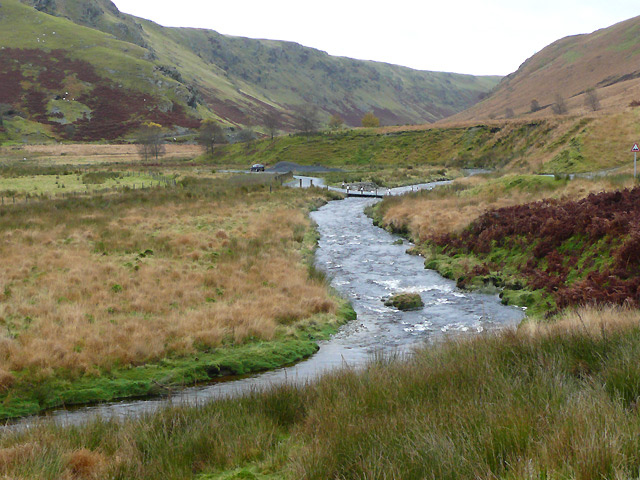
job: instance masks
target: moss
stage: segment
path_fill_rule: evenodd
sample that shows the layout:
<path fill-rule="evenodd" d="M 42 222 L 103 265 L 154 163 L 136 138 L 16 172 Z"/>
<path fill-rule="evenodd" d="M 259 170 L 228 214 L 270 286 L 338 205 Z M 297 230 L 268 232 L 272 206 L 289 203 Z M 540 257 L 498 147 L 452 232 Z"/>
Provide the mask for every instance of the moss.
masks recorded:
<path fill-rule="evenodd" d="M 417 293 L 403 293 L 394 295 L 390 298 L 385 301 L 385 306 L 393 307 L 398 309 L 402 311 L 406 311 L 415 310 L 422 308 L 424 304 L 419 294 Z"/>

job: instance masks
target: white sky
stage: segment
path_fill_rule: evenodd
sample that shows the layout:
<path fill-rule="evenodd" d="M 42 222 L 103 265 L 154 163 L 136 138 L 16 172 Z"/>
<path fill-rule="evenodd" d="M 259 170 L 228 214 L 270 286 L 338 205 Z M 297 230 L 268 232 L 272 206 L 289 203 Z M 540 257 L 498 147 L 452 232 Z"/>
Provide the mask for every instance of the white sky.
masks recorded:
<path fill-rule="evenodd" d="M 590 32 L 639 15 L 640 5 L 637 0 L 429 0 L 422 1 L 330 0 L 315 2 L 300 0 L 170 0 L 114 0 L 121 11 L 154 21 L 165 26 L 208 28 L 229 35 L 292 41 L 337 55 L 360 59 L 381 61 L 423 70 L 442 71 L 480 75 L 505 75 L 514 71 L 528 58 L 552 42 L 568 35 Z"/>

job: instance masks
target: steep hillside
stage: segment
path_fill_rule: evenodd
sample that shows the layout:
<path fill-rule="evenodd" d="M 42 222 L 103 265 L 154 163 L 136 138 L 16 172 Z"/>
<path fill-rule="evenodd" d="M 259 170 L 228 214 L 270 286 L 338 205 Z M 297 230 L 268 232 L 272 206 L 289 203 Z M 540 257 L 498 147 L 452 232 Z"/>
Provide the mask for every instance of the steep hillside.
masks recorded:
<path fill-rule="evenodd" d="M 293 110 L 303 105 L 319 106 L 321 121 L 337 112 L 348 124 L 357 125 L 365 112 L 374 111 L 385 124 L 432 122 L 465 109 L 485 96 L 498 82 L 500 78 L 416 71 L 386 64 L 332 57 L 323 52 L 288 42 L 257 40 L 226 36 L 207 30 L 164 28 L 152 22 L 121 13 L 110 0 L 7 0 L 0 4 L 0 43 L 5 47 L 0 53 L 0 103 L 9 103 L 21 116 L 13 119 L 4 135 L 15 141 L 49 138 L 87 140 L 120 138 L 148 119 L 169 127 L 192 128 L 202 118 L 215 118 L 229 125 L 252 125 L 259 128 L 269 116 L 275 117 L 281 129 L 292 130 L 294 125 Z"/>
<path fill-rule="evenodd" d="M 81 141 L 117 138 L 138 127 L 142 121 L 153 121 L 169 127 L 195 128 L 200 124 L 187 105 L 192 95 L 187 86 L 165 75 L 150 58 L 148 50 L 134 44 L 118 40 L 99 31 L 39 12 L 14 0 L 4 0 L 0 7 L 0 102 L 11 106 L 8 119 L 4 120 L 3 136 L 18 141 L 39 141 L 49 138 L 63 138 Z"/>
<path fill-rule="evenodd" d="M 617 112 L 628 107 L 635 100 L 640 101 L 640 66 L 637 56 L 640 52 L 640 17 L 636 17 L 593 33 L 568 37 L 553 43 L 529 59 L 514 73 L 504 78 L 491 97 L 453 118 L 460 121 L 528 115 L 541 116 L 553 114 L 553 106 L 559 97 L 566 102 L 568 114 L 583 114 L 595 110 L 586 102 L 588 91 L 592 89 L 600 104 L 598 109 L 607 112 Z M 537 100 L 541 110 L 532 113 L 532 100 Z"/>
<path fill-rule="evenodd" d="M 324 52 L 300 46 L 295 43 L 224 36 L 212 31 L 189 29 L 160 29 L 152 24 L 145 24 L 145 30 L 165 38 L 153 42 L 161 59 L 173 58 L 161 47 L 169 40 L 194 53 L 207 64 L 220 68 L 235 85 L 272 105 L 278 105 L 287 109 L 302 104 L 319 105 L 326 114 L 340 114 L 348 124 L 359 125 L 363 114 L 371 110 L 387 125 L 432 122 L 450 115 L 480 100 L 497 82 L 496 77 L 476 77 L 456 74 L 418 71 L 392 65 L 330 56 Z M 216 103 L 215 88 L 207 100 Z M 230 112 L 228 120 L 243 121 Z"/>

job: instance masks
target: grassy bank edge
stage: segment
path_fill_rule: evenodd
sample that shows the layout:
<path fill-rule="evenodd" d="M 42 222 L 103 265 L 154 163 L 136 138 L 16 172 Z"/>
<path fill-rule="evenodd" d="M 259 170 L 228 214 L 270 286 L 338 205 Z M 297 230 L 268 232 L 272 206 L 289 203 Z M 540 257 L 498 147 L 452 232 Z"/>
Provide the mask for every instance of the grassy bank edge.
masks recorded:
<path fill-rule="evenodd" d="M 342 298 L 327 285 L 328 293 L 338 306 L 336 314 L 317 314 L 289 325 L 280 325 L 273 340 L 252 339 L 243 345 L 223 345 L 219 347 L 202 349 L 189 356 L 170 356 L 137 366 L 118 366 L 79 377 L 63 369 L 41 372 L 30 369 L 11 372 L 16 380 L 0 393 L 0 420 L 7 420 L 37 414 L 60 407 L 87 405 L 126 399 L 140 399 L 171 394 L 187 387 L 275 369 L 294 364 L 311 356 L 319 350 L 318 342 L 327 339 L 336 332 L 340 326 L 356 318 L 356 314 L 348 301 Z M 301 264 L 306 266 L 310 277 L 327 282 L 323 272 L 315 268 L 314 260 L 320 234 L 312 223 L 304 234 L 301 256 Z M 323 191 L 327 197 L 316 202 L 309 202 L 304 208 L 307 214 L 330 201 L 344 198 L 340 193 Z"/>
<path fill-rule="evenodd" d="M 468 291 L 490 294 L 499 294 L 501 303 L 526 309 L 528 316 L 542 316 L 547 312 L 555 309 L 555 303 L 552 297 L 543 290 L 534 290 L 527 288 L 525 279 L 514 272 L 503 270 L 492 271 L 485 275 L 479 275 L 469 276 L 468 272 L 473 270 L 473 267 L 485 264 L 482 260 L 472 254 L 464 255 L 448 255 L 439 247 L 428 242 L 421 243 L 415 240 L 404 225 L 399 228 L 385 224 L 379 203 L 366 208 L 365 213 L 373 220 L 373 224 L 389 232 L 407 239 L 416 244 L 406 252 L 423 257 L 426 269 L 433 270 L 445 278 L 455 281 L 458 288 Z"/>
<path fill-rule="evenodd" d="M 228 377 L 260 372 L 293 364 L 311 356 L 319 349 L 318 342 L 329 338 L 342 325 L 355 318 L 356 314 L 349 303 L 341 299 L 335 299 L 341 305 L 336 315 L 320 314 L 305 320 L 292 332 L 282 332 L 277 339 L 270 341 L 257 340 L 243 345 L 218 348 L 199 352 L 190 357 L 166 358 L 156 362 L 129 368 L 116 368 L 98 375 L 69 378 L 62 370 L 38 383 L 31 381 L 20 381 L 20 373 L 15 385 L 0 397 L 0 418 L 7 419 L 36 414 L 58 407 L 154 396 L 169 394 L 181 388 Z"/>

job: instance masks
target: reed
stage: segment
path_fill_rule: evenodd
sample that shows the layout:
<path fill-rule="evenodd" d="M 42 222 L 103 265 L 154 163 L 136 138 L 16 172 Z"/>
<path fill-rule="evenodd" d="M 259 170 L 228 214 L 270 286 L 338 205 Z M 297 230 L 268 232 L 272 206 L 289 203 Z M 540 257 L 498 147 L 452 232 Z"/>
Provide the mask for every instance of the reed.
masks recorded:
<path fill-rule="evenodd" d="M 0 210 L 0 357 L 0 385 L 5 397 L 18 385 L 54 377 L 73 379 L 88 375 L 99 376 L 111 371 L 171 358 L 191 356 L 217 348 L 282 337 L 302 321 L 320 314 L 336 314 L 337 306 L 322 278 L 310 277 L 305 259 L 314 247 L 307 210 L 327 200 L 322 191 L 295 191 L 261 185 L 193 180 L 176 189 L 144 192 L 128 192 L 120 196 L 78 199 Z"/>
<path fill-rule="evenodd" d="M 285 385 L 194 408 L 172 408 L 142 418 L 121 422 L 95 420 L 86 425 L 66 428 L 44 425 L 22 432 L 6 434 L 0 440 L 0 473 L 12 478 L 108 478 L 183 479 L 252 478 L 263 479 L 464 478 L 635 478 L 640 467 L 637 403 L 640 392 L 640 370 L 636 360 L 640 350 L 640 330 L 637 312 L 618 308 L 601 308 L 568 313 L 552 325 L 527 325 L 495 334 L 469 338 L 456 337 L 420 349 L 410 358 L 375 358 L 364 370 L 340 369 L 306 386 Z"/>

